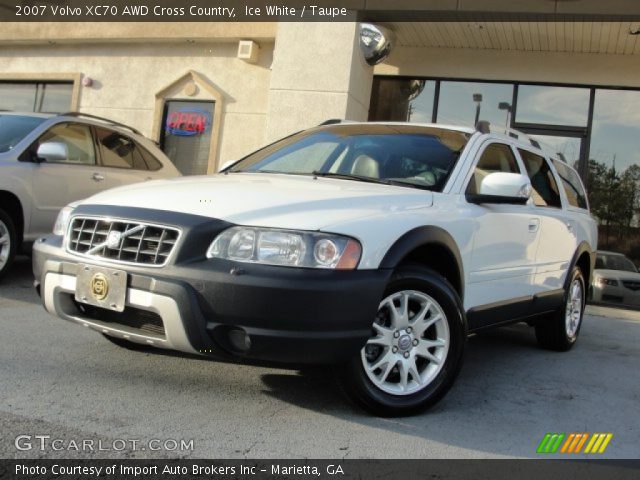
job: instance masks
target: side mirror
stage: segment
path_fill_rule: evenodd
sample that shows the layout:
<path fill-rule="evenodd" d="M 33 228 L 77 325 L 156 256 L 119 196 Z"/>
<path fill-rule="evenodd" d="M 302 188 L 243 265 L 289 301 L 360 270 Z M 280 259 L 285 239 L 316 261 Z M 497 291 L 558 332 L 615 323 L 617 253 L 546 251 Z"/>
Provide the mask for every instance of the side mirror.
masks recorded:
<path fill-rule="evenodd" d="M 466 198 L 468 202 L 478 204 L 488 203 L 499 204 L 526 204 L 531 196 L 532 188 L 529 178 L 525 175 L 513 173 L 499 172 L 495 172 L 487 175 L 482 179 L 479 194 L 467 194 Z"/>
<path fill-rule="evenodd" d="M 57 162 L 64 161 L 68 159 L 68 148 L 66 144 L 62 142 L 45 142 L 39 145 L 36 155 L 38 161 Z"/>

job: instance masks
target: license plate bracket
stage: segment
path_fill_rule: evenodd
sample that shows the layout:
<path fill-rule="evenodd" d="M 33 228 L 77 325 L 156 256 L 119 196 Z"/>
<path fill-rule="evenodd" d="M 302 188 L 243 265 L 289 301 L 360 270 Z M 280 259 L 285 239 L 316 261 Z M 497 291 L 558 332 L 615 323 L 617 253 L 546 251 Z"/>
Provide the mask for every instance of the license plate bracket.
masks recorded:
<path fill-rule="evenodd" d="M 76 285 L 75 298 L 78 302 L 103 308 L 113 311 L 122 312 L 125 307 L 127 287 L 127 273 L 122 270 L 108 268 L 91 265 L 80 265 L 76 279 Z"/>

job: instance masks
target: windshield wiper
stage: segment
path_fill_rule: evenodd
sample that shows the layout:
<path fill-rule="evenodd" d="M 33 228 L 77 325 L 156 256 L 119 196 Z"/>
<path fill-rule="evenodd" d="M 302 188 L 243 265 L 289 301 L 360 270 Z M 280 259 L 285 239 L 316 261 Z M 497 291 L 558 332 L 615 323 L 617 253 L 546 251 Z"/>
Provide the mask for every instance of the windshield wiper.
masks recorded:
<path fill-rule="evenodd" d="M 325 172 L 313 171 L 312 174 L 315 177 L 327 177 L 348 180 L 352 180 L 380 184 L 385 184 L 390 185 L 389 181 L 363 176 L 352 174 L 347 174 L 331 172 Z"/>
<path fill-rule="evenodd" d="M 407 180 L 407 181 L 400 179 L 380 179 L 352 174 L 347 174 L 328 172 L 321 172 L 315 171 L 311 173 L 316 177 L 326 177 L 349 180 L 353 180 L 372 183 L 397 186 L 400 186 L 425 190 L 432 190 L 431 186 L 421 185 Z"/>

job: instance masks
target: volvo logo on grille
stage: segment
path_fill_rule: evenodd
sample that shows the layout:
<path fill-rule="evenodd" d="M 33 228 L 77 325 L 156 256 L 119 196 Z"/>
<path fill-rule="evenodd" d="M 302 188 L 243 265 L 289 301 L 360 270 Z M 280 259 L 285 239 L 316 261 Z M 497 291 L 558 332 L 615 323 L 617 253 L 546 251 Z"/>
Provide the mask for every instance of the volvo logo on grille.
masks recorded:
<path fill-rule="evenodd" d="M 122 232 L 118 231 L 112 231 L 108 234 L 106 242 L 106 246 L 111 249 L 118 249 L 120 246 L 122 239 Z"/>

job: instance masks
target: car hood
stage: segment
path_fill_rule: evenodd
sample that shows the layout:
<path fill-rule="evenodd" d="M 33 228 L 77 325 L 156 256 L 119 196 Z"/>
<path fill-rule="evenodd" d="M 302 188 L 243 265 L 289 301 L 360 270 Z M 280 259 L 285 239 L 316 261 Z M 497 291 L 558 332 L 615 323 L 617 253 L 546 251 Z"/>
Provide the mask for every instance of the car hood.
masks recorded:
<path fill-rule="evenodd" d="M 311 230 L 319 230 L 334 224 L 387 212 L 393 212 L 425 208 L 433 204 L 433 194 L 429 191 L 411 188 L 322 177 L 316 178 L 310 176 L 257 173 L 234 173 L 187 177 L 148 182 L 107 190 L 85 200 L 83 204 L 131 206 L 176 212 L 181 212 L 221 219 L 235 224 Z"/>
<path fill-rule="evenodd" d="M 602 269 L 594 269 L 594 276 L 615 279 L 622 279 L 629 280 L 640 281 L 640 273 L 634 273 L 636 272 L 618 270 Z"/>

